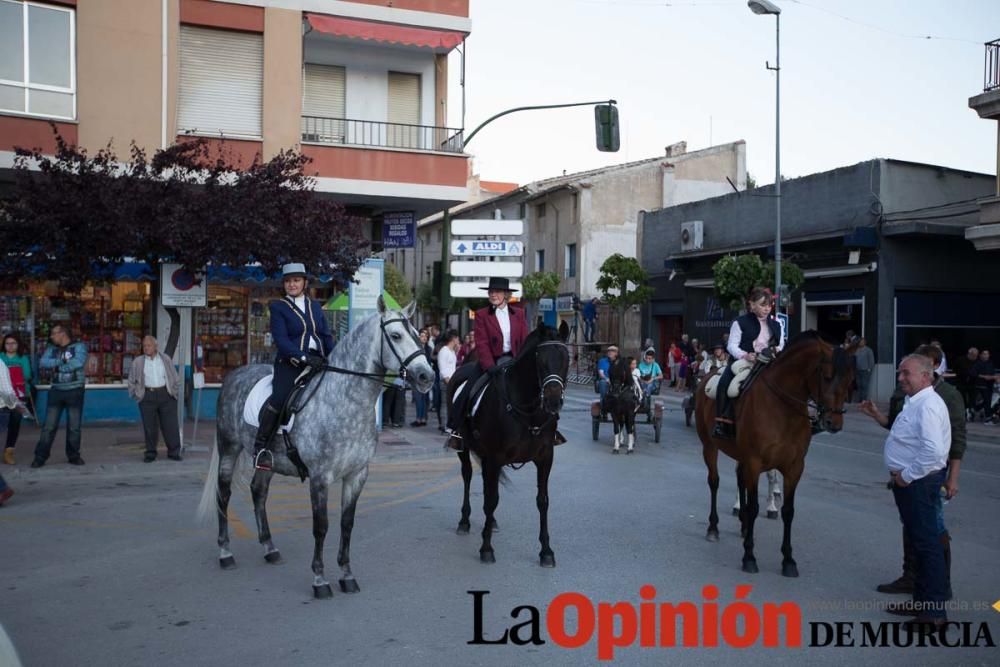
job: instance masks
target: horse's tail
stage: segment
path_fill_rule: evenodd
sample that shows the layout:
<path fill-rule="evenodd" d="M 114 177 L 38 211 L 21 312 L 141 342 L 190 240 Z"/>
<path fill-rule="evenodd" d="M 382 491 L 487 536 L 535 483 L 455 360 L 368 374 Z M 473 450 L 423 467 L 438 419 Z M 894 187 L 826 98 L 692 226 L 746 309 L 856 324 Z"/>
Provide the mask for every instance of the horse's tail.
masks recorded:
<path fill-rule="evenodd" d="M 205 525 L 210 521 L 210 516 L 214 516 L 217 511 L 218 483 L 218 477 L 220 465 L 220 460 L 219 447 L 216 435 L 216 441 L 213 445 L 212 449 L 213 451 L 209 468 L 196 513 L 196 522 L 200 525 Z"/>
<path fill-rule="evenodd" d="M 12 667 L 21 667 L 21 663 L 18 657 L 18 654 L 12 641 L 4 629 L 0 624 L 0 664 Z"/>

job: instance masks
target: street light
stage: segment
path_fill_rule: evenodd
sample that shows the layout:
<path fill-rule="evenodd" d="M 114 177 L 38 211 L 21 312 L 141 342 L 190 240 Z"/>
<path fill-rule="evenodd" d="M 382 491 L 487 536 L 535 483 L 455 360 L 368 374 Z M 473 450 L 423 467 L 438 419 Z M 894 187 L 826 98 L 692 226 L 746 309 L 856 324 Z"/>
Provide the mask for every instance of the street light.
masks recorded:
<path fill-rule="evenodd" d="M 775 273 L 775 294 L 778 301 L 775 308 L 776 313 L 780 312 L 781 302 L 781 184 L 780 157 L 780 17 L 781 9 L 768 0 L 748 0 L 748 6 L 756 15 L 773 15 L 776 20 L 776 64 L 773 68 L 766 62 L 767 69 L 775 71 L 776 75 L 776 130 L 775 153 L 775 190 L 776 206 Z"/>

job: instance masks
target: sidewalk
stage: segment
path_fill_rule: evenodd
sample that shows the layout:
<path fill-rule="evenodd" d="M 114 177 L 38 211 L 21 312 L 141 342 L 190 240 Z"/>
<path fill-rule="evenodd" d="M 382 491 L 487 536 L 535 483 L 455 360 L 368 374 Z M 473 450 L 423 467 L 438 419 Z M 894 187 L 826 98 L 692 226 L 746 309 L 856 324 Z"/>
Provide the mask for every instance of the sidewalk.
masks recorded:
<path fill-rule="evenodd" d="M 100 473 L 148 474 L 165 468 L 189 471 L 193 468 L 206 469 L 214 445 L 215 421 L 200 421 L 195 435 L 193 421 L 184 425 L 184 439 L 183 462 L 169 461 L 161 437 L 157 459 L 151 463 L 143 463 L 145 445 L 141 423 L 84 424 L 82 431 L 81 454 L 87 464 L 83 466 L 69 466 L 65 456 L 65 428 L 60 428 L 53 443 L 50 457 L 43 468 L 35 469 L 29 468 L 41 428 L 33 421 L 24 420 L 15 450 L 16 466 L 0 464 L 0 472 L 12 486 L 19 481 L 70 474 L 85 475 Z M 453 452 L 444 448 L 444 435 L 439 432 L 435 423 L 419 428 L 387 429 L 380 433 L 375 461 L 407 459 L 423 459 L 454 456 Z"/>

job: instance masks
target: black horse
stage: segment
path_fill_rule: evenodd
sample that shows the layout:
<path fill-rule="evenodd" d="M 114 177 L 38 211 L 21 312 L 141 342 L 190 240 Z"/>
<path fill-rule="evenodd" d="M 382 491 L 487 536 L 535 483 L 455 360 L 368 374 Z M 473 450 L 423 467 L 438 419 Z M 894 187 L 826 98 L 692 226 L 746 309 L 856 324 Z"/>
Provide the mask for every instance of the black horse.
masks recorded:
<path fill-rule="evenodd" d="M 610 370 L 610 385 L 606 400 L 606 409 L 612 419 L 614 430 L 614 442 L 612 452 L 618 455 L 622 443 L 627 442 L 627 454 L 631 454 L 634 448 L 635 436 L 635 416 L 640 400 L 631 370 L 632 357 L 616 359 Z"/>
<path fill-rule="evenodd" d="M 545 567 L 555 567 L 554 552 L 550 549 L 547 522 L 548 500 L 548 480 L 552 465 L 559 411 L 562 407 L 569 362 L 568 339 L 569 329 L 564 321 L 558 330 L 541 324 L 527 338 L 517 357 L 501 371 L 486 389 L 473 416 L 469 418 L 466 441 L 468 448 L 458 453 L 461 462 L 464 490 L 461 518 L 457 530 L 459 534 L 469 534 L 471 509 L 469 495 L 472 476 L 471 454 L 475 454 L 482 468 L 485 520 L 479 557 L 483 563 L 492 563 L 496 560 L 490 538 L 495 527 L 494 513 L 499 501 L 499 486 L 504 466 L 534 462 L 537 473 L 537 490 L 536 503 L 540 518 L 540 564 Z M 450 386 L 447 393 L 450 406 L 456 386 Z M 473 396 L 470 405 L 477 401 Z"/>

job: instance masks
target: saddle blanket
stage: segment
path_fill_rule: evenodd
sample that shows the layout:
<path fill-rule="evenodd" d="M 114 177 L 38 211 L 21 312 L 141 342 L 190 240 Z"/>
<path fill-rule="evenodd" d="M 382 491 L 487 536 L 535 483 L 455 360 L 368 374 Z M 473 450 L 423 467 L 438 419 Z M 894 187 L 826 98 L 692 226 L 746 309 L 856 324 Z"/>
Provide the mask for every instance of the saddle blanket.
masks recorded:
<path fill-rule="evenodd" d="M 732 369 L 734 374 L 734 378 L 728 388 L 727 395 L 731 398 L 736 398 L 739 394 L 741 390 L 741 386 L 748 376 L 754 365 L 746 360 L 739 360 L 733 363 Z M 705 393 L 709 398 L 716 399 L 718 384 L 721 378 L 722 373 L 718 372 L 707 381 L 705 388 Z"/>
<path fill-rule="evenodd" d="M 485 394 L 485 389 L 489 384 L 488 382 L 483 385 L 475 399 L 470 415 L 471 416 L 475 416 L 477 412 L 482 399 Z M 454 394 L 453 399 L 453 406 L 461 394 L 466 389 L 469 383 L 467 381 L 460 384 Z M 471 392 L 471 387 L 468 388 Z"/>
<path fill-rule="evenodd" d="M 260 379 L 254 386 L 250 392 L 244 405 L 243 418 L 246 423 L 254 427 L 259 427 L 259 414 L 264 404 L 270 396 L 272 392 L 272 386 L 273 374 L 267 374 Z M 291 415 L 287 423 L 281 426 L 279 430 L 290 433 L 294 420 L 295 415 Z"/>

